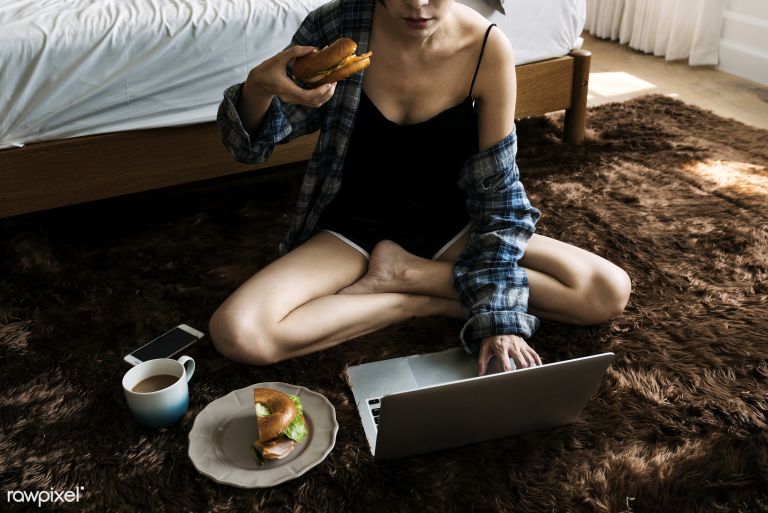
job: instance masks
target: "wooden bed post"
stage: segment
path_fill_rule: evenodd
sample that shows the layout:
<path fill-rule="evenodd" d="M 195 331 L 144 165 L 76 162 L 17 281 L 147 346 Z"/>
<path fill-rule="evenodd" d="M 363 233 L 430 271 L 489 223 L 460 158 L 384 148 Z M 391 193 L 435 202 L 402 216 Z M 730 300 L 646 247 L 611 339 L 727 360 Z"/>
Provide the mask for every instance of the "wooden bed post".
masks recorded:
<path fill-rule="evenodd" d="M 583 141 L 585 134 L 588 88 L 591 57 L 591 52 L 583 49 L 578 49 L 569 54 L 574 57 L 573 70 L 573 83 L 571 107 L 566 110 L 564 124 L 564 141 L 571 144 L 579 144 Z"/>

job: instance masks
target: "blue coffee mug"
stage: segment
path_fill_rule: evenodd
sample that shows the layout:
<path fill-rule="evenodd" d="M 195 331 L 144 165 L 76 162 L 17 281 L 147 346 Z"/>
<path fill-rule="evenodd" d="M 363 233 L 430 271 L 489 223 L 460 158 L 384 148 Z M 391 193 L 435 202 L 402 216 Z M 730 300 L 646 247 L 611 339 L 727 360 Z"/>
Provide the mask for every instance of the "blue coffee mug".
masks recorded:
<path fill-rule="evenodd" d="M 166 427 L 174 424 L 182 417 L 188 408 L 189 400 L 188 382 L 194 373 L 195 363 L 191 357 L 181 356 L 178 360 L 163 358 L 146 361 L 130 369 L 123 377 L 122 384 L 127 403 L 138 423 L 146 427 L 155 428 Z"/>

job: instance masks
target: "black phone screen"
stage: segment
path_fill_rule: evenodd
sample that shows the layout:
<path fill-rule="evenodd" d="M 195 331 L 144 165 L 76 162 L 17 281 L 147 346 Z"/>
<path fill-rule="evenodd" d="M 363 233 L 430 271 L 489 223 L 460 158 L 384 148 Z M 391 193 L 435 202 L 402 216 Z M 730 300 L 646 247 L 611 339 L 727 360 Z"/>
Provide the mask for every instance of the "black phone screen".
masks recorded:
<path fill-rule="evenodd" d="M 139 360 L 146 361 L 153 359 L 171 357 L 190 345 L 197 340 L 196 336 L 179 328 L 175 328 L 164 334 L 138 349 L 130 354 Z"/>

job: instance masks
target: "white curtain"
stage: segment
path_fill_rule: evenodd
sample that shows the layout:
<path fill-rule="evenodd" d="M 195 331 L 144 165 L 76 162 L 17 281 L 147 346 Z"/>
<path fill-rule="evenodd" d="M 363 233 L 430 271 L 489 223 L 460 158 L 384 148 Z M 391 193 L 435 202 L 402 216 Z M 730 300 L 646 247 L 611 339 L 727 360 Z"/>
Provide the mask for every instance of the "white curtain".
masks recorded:
<path fill-rule="evenodd" d="M 718 53 L 723 15 L 726 0 L 587 0 L 587 15 L 585 28 L 595 37 L 616 40 L 638 50 L 671 60 L 687 59 L 690 65 L 718 65 Z"/>

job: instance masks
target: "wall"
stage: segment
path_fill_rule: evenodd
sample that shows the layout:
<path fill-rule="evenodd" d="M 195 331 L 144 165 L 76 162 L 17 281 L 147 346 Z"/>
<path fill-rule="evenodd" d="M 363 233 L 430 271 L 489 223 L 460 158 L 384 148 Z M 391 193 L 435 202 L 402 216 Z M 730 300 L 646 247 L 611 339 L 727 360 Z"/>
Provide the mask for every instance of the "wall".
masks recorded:
<path fill-rule="evenodd" d="M 719 62 L 718 69 L 768 86 L 768 0 L 727 0 L 724 16 L 722 33 L 719 51 Z"/>

